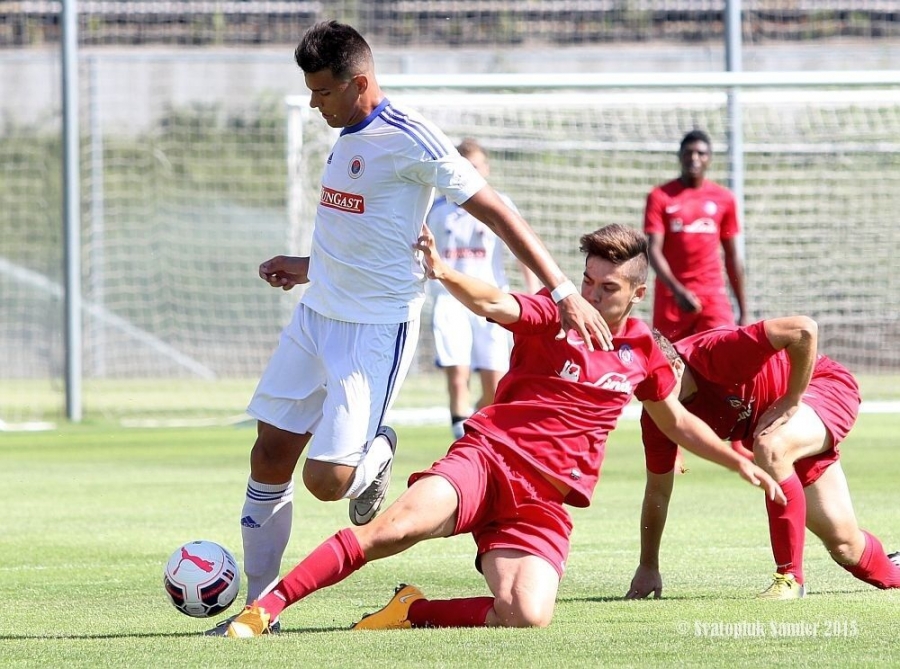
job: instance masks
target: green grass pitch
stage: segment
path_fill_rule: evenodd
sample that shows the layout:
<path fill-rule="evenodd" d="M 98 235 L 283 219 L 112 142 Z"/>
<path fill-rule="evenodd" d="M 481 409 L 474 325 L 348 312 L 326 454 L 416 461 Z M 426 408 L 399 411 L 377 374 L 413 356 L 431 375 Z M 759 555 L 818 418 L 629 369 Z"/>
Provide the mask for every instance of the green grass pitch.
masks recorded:
<path fill-rule="evenodd" d="M 371 564 L 335 587 L 315 593 L 283 614 L 283 635 L 239 642 L 198 636 L 210 623 L 181 616 L 166 600 L 160 577 L 167 556 L 183 541 L 205 538 L 225 544 L 242 560 L 238 521 L 247 474 L 247 454 L 255 432 L 247 427 L 164 430 L 129 430 L 96 424 L 43 433 L 0 434 L 0 506 L 4 517 L 0 551 L 0 665 L 7 667 L 531 667 L 666 666 L 753 667 L 898 666 L 900 651 L 896 638 L 900 591 L 879 591 L 858 581 L 832 563 L 815 537 L 809 536 L 805 566 L 810 593 L 802 602 L 761 603 L 752 596 L 767 585 L 772 569 L 762 495 L 730 473 L 689 456 L 690 473 L 678 479 L 663 548 L 664 599 L 657 601 L 621 601 L 637 563 L 639 510 L 643 487 L 643 464 L 637 423 L 625 420 L 610 441 L 606 465 L 591 508 L 573 510 L 575 529 L 571 554 L 552 626 L 542 630 L 467 629 L 353 633 L 346 626 L 385 603 L 397 582 L 412 582 L 434 597 L 487 595 L 483 580 L 473 567 L 473 544 L 469 536 L 425 542 L 404 554 Z M 896 444 L 900 415 L 863 415 L 843 450 L 843 461 L 862 526 L 881 537 L 889 551 L 900 549 L 896 493 L 900 459 Z M 320 504 L 301 488 L 296 495 L 294 532 L 283 566 L 287 569 L 346 522 L 346 503 Z M 403 427 L 391 496 L 401 493 L 408 472 L 428 466 L 448 447 L 447 427 Z"/>

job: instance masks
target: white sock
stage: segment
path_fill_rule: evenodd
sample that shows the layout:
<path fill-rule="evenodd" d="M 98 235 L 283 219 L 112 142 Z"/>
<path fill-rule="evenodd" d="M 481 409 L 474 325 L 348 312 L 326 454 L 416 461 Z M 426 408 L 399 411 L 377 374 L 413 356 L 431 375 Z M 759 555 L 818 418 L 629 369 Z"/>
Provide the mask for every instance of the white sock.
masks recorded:
<path fill-rule="evenodd" d="M 355 471 L 354 479 L 344 497 L 353 500 L 369 487 L 378 475 L 386 463 L 390 461 L 393 455 L 389 442 L 386 437 L 380 435 L 375 438 Z"/>
<path fill-rule="evenodd" d="M 465 420 L 459 420 L 461 421 L 456 421 L 451 424 L 452 435 L 454 439 L 460 439 L 464 434 L 464 424 Z"/>
<path fill-rule="evenodd" d="M 292 524 L 294 486 L 292 481 L 280 484 L 261 484 L 249 478 L 246 495 L 241 515 L 241 525 L 244 554 L 244 570 L 247 577 L 247 604 L 251 603 L 278 581 L 281 561 L 290 537 Z"/>

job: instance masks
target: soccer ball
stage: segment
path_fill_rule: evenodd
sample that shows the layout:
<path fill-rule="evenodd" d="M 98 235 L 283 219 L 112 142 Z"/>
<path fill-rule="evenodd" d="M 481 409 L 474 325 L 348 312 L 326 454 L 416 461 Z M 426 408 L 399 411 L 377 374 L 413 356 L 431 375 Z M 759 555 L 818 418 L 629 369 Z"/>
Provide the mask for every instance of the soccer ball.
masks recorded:
<path fill-rule="evenodd" d="M 227 549 L 212 541 L 199 540 L 187 543 L 179 547 L 170 557 L 165 567 L 163 581 L 167 596 L 176 609 L 189 616 L 199 618 L 214 616 L 227 609 L 237 597 L 240 587 L 240 573 L 234 557 Z"/>

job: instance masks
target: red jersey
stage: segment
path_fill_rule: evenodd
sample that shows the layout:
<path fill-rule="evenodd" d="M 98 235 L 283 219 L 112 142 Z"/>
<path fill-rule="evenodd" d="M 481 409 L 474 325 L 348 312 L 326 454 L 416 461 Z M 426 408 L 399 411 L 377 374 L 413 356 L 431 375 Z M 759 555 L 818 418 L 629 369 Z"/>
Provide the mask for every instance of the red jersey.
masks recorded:
<path fill-rule="evenodd" d="M 587 507 L 598 479 L 608 434 L 633 396 L 640 400 L 661 401 L 674 389 L 675 379 L 667 360 L 653 340 L 649 326 L 629 317 L 620 335 L 614 338 L 612 351 L 589 351 L 574 330 L 563 340 L 555 339 L 559 329 L 559 311 L 546 288 L 535 295 L 514 294 L 523 311 L 518 322 L 504 326 L 515 335 L 509 371 L 500 381 L 493 404 L 480 410 L 467 420 L 466 427 L 484 434 L 519 454 L 545 475 L 572 488 L 565 501 L 572 506 Z"/>
<path fill-rule="evenodd" d="M 708 424 L 722 440 L 745 441 L 745 445 L 752 448 L 753 432 L 762 413 L 786 392 L 791 368 L 789 357 L 784 350 L 776 351 L 765 333 L 764 321 L 743 327 L 725 326 L 690 336 L 673 344 L 692 374 L 697 386 L 697 394 L 684 404 L 685 408 Z M 672 470 L 676 448 L 644 411 L 641 418 L 642 432 L 647 468 L 652 472 L 661 474 Z M 836 371 L 845 371 L 840 365 L 823 355 L 818 355 L 814 376 L 831 374 Z"/>
<path fill-rule="evenodd" d="M 726 188 L 706 179 L 699 188 L 686 187 L 680 180 L 676 179 L 653 189 L 648 196 L 645 211 L 644 228 L 645 234 L 664 234 L 663 253 L 676 279 L 698 296 L 724 293 L 725 287 L 720 250 L 722 240 L 734 238 L 740 231 L 734 195 Z M 656 289 L 660 289 L 661 283 L 657 278 Z"/>

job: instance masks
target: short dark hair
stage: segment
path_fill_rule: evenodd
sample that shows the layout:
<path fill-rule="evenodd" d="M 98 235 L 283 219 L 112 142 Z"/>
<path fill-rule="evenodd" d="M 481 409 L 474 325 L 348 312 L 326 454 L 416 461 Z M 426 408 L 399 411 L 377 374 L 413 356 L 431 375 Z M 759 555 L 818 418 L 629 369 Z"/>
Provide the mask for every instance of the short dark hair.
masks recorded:
<path fill-rule="evenodd" d="M 697 141 L 701 141 L 707 144 L 711 152 L 712 150 L 712 143 L 707 133 L 698 129 L 694 129 L 685 134 L 681 141 L 679 148 L 679 154 L 684 150 L 686 146 Z"/>
<path fill-rule="evenodd" d="M 649 260 L 648 251 L 648 237 L 641 231 L 618 224 L 610 224 L 591 233 L 583 235 L 580 240 L 580 250 L 589 257 L 595 256 L 608 261 L 617 266 L 622 265 L 630 261 L 635 260 L 629 274 L 629 278 L 633 285 L 643 284 L 647 281 Z"/>
<path fill-rule="evenodd" d="M 367 42 L 353 27 L 333 20 L 316 23 L 306 31 L 295 50 L 295 62 L 307 74 L 328 70 L 338 79 L 346 80 L 367 70 L 372 64 L 372 52 Z"/>

